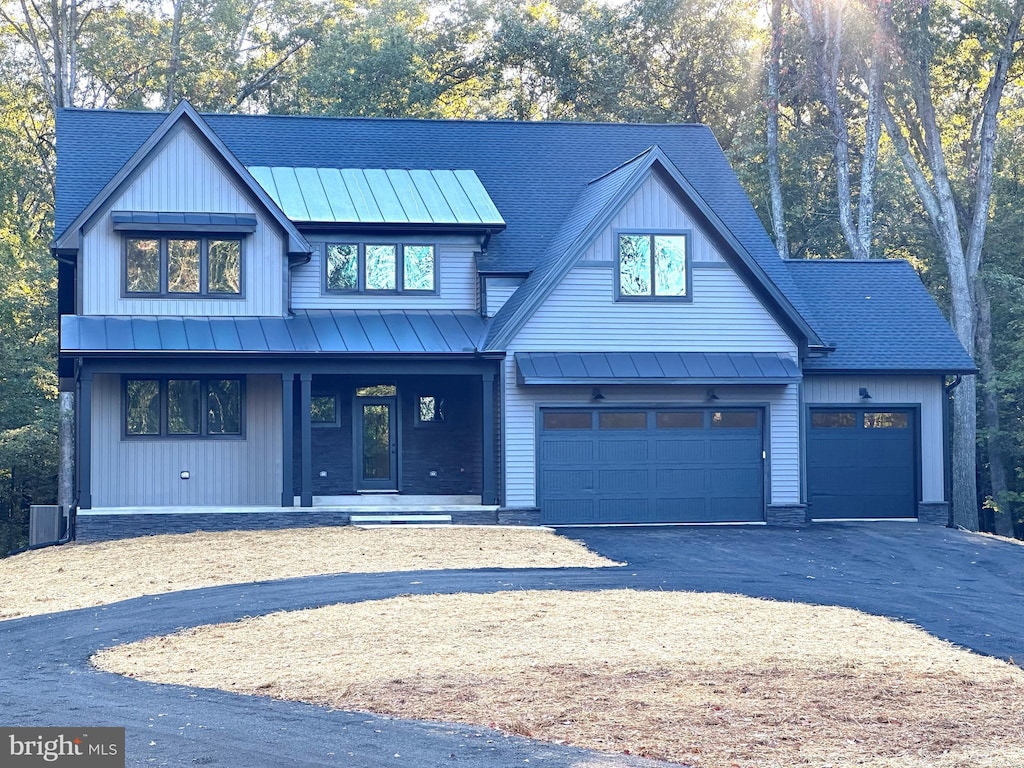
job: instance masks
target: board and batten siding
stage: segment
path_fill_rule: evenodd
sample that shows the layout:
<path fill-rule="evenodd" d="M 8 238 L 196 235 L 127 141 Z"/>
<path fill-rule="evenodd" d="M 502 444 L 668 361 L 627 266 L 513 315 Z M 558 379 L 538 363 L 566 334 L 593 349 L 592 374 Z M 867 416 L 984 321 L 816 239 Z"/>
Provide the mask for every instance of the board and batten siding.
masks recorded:
<path fill-rule="evenodd" d="M 663 185 L 653 175 L 640 187 L 510 342 L 505 367 L 505 406 L 504 477 L 508 507 L 536 505 L 536 411 L 539 404 L 593 406 L 591 388 L 518 386 L 514 356 L 515 351 L 632 351 L 775 352 L 797 359 L 798 347 L 760 301 L 724 261 Z M 691 229 L 691 263 L 715 263 L 707 268 L 693 268 L 692 302 L 615 301 L 615 232 L 620 229 L 657 230 Z M 719 406 L 759 404 L 767 405 L 771 473 L 766 502 L 780 505 L 800 502 L 799 385 L 717 388 Z M 706 387 L 615 386 L 602 388 L 604 406 L 632 403 L 674 404 L 707 407 Z"/>
<path fill-rule="evenodd" d="M 281 316 L 284 312 L 285 260 L 283 241 L 276 224 L 252 204 L 247 193 L 229 173 L 222 161 L 211 154 L 199 141 L 191 128 L 182 127 L 173 132 L 129 183 L 94 220 L 84 233 L 81 252 L 81 313 L 109 315 L 262 316 Z M 243 298 L 122 298 L 123 274 L 123 235 L 112 228 L 110 212 L 115 210 L 169 212 L 242 213 L 257 214 L 257 230 L 243 240 Z"/>
<path fill-rule="evenodd" d="M 943 409 L 944 388 L 941 376 L 811 375 L 804 378 L 804 395 L 807 406 L 855 405 L 883 410 L 888 406 L 920 405 L 920 438 L 922 503 L 939 503 L 945 501 L 945 483 Z M 866 388 L 872 397 L 866 403 L 860 396 L 860 388 Z"/>
<path fill-rule="evenodd" d="M 691 260 L 697 262 L 725 263 L 723 257 L 680 205 L 672 194 L 655 176 L 651 175 L 617 214 L 611 226 L 604 230 L 589 246 L 582 256 L 583 261 L 609 261 L 616 258 L 617 246 L 615 239 L 615 229 L 628 229 L 691 230 Z"/>
<path fill-rule="evenodd" d="M 249 375 L 246 380 L 245 421 L 245 439 L 128 439 L 123 437 L 120 375 L 96 374 L 93 385 L 92 466 L 93 508 L 188 506 L 279 506 L 281 498 L 282 462 L 281 376 Z M 190 473 L 190 479 L 182 480 L 179 475 L 184 469 Z"/>
<path fill-rule="evenodd" d="M 311 261 L 294 269 L 291 278 L 292 307 L 296 309 L 425 309 L 474 310 L 478 309 L 478 281 L 475 258 L 479 246 L 476 240 L 462 243 L 437 242 L 430 238 L 398 238 L 390 240 L 376 236 L 372 239 L 356 237 L 347 242 L 395 243 L 400 242 L 434 244 L 437 261 L 438 291 L 430 294 L 373 292 L 361 293 L 325 293 L 324 288 L 324 273 L 325 243 L 315 243 Z"/>

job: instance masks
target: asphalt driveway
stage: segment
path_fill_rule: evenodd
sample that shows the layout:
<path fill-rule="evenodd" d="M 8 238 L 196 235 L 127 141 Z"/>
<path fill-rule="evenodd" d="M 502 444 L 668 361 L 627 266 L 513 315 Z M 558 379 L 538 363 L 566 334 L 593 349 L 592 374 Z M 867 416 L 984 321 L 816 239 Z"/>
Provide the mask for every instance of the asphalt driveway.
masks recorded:
<path fill-rule="evenodd" d="M 197 590 L 128 601 L 100 608 L 0 622 L 0 725 L 127 726 L 129 766 L 407 766 L 418 768 L 437 766 L 653 766 L 658 764 L 624 756 L 601 757 L 573 747 L 543 744 L 479 728 L 409 722 L 213 691 L 144 683 L 91 669 L 87 660 L 96 649 L 201 624 L 230 621 L 275 611 L 409 594 L 516 589 L 681 589 L 730 592 L 804 602 L 842 605 L 913 622 L 934 634 L 983 653 L 1024 660 L 1024 547 L 949 530 L 909 524 L 816 525 L 805 529 L 711 528 L 566 529 L 563 533 L 608 556 L 629 563 L 625 568 L 338 575 Z"/>

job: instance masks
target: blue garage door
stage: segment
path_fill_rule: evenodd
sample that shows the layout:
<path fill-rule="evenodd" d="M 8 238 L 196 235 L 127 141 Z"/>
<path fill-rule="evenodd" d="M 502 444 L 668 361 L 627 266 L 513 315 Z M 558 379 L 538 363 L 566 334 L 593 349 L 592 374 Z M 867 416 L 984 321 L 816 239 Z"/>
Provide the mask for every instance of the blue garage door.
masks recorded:
<path fill-rule="evenodd" d="M 838 409 L 811 409 L 807 450 L 808 496 L 813 519 L 916 518 L 917 486 L 917 431 L 914 411 L 906 409 L 858 408 Z"/>
<path fill-rule="evenodd" d="M 687 522 L 747 522 L 764 520 L 763 414 L 759 409 L 686 410 L 637 408 L 629 409 L 542 409 L 538 448 L 538 500 L 544 524 L 670 523 Z"/>

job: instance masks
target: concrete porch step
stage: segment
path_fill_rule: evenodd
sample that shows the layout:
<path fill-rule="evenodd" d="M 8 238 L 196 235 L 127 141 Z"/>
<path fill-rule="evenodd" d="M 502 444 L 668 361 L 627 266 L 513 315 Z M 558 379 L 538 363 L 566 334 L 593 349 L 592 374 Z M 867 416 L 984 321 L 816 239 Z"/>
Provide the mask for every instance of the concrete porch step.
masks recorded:
<path fill-rule="evenodd" d="M 359 514 L 350 516 L 349 520 L 351 525 L 365 525 L 426 524 L 451 524 L 453 517 L 449 514 Z"/>

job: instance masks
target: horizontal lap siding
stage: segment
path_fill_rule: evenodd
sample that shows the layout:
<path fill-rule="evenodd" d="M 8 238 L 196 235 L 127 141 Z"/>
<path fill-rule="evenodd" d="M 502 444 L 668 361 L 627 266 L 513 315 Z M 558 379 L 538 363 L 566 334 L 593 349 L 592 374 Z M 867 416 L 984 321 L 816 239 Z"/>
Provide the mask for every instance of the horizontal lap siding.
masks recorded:
<path fill-rule="evenodd" d="M 523 278 L 486 278 L 486 301 L 485 316 L 494 317 L 501 308 L 523 282 Z"/>
<path fill-rule="evenodd" d="M 218 161 L 195 140 L 189 130 L 182 129 L 172 138 L 85 233 L 81 253 L 82 309 L 83 314 L 140 315 L 244 315 L 279 316 L 283 314 L 285 260 L 282 241 L 274 225 L 255 208 Z M 256 232 L 246 236 L 243 246 L 244 299 L 127 299 L 121 297 L 123 274 L 123 237 L 112 229 L 109 210 L 185 212 L 256 213 L 259 221 Z"/>
<path fill-rule="evenodd" d="M 436 248 L 439 270 L 439 293 L 420 295 L 414 293 L 400 294 L 389 294 L 376 292 L 363 294 L 324 294 L 322 290 L 324 244 L 317 244 L 310 262 L 296 268 L 292 274 L 292 306 L 297 309 L 431 309 L 476 310 L 478 306 L 477 288 L 477 275 L 473 245 L 442 244 Z M 429 237 L 414 242 L 431 242 Z M 380 238 L 374 238 L 372 242 L 385 242 Z"/>
<path fill-rule="evenodd" d="M 93 429 L 92 433 L 93 507 L 155 506 L 218 506 L 279 505 L 281 497 L 281 458 L 282 454 L 281 383 L 278 376 L 248 376 L 246 382 L 246 438 L 241 440 L 180 439 L 152 440 L 122 438 L 120 377 L 116 375 L 96 375 L 93 388 Z M 190 480 L 180 479 L 181 470 L 189 470 Z"/>
<path fill-rule="evenodd" d="M 846 404 L 884 409 L 885 405 L 920 405 L 922 478 L 922 503 L 941 502 L 945 500 L 945 471 L 943 455 L 943 379 L 938 376 L 823 376 L 813 375 L 805 377 L 805 399 L 808 405 L 841 405 Z M 872 400 L 864 402 L 859 393 L 862 387 L 867 388 Z"/>

